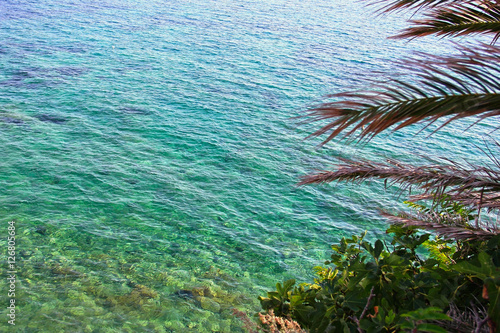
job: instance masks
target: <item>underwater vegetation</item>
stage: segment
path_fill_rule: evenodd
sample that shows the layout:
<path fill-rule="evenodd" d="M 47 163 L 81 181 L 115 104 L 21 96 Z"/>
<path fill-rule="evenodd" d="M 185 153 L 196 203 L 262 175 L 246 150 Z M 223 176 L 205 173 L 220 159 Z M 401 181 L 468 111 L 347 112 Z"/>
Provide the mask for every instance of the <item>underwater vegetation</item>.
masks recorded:
<path fill-rule="evenodd" d="M 151 255 L 146 247 L 129 247 L 127 252 L 123 250 L 126 245 L 124 241 L 99 238 L 73 228 L 60 228 L 53 225 L 29 225 L 23 221 L 18 221 L 16 225 L 22 225 L 24 230 L 17 238 L 19 249 L 17 299 L 22 300 L 19 304 L 16 326 L 20 332 L 34 332 L 41 327 L 49 327 L 56 332 L 112 332 L 118 329 L 122 332 L 244 332 L 243 323 L 233 315 L 234 310 L 253 312 L 258 308 L 255 300 L 247 296 L 249 285 L 243 286 L 237 280 L 234 273 L 215 266 L 201 264 L 193 271 L 186 271 L 170 252 Z M 6 295 L 0 295 L 0 301 L 5 302 Z M 7 310 L 1 309 L 0 316 Z M 0 288 L 5 287 L 2 280 Z M 179 246 L 178 251 L 182 251 L 183 247 Z"/>

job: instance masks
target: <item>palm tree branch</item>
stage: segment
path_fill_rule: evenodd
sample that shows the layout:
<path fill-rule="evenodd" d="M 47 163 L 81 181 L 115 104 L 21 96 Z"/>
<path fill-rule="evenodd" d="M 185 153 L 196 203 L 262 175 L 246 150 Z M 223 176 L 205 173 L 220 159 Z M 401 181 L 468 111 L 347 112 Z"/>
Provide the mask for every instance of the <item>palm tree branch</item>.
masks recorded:
<path fill-rule="evenodd" d="M 482 45 L 475 50 L 467 49 L 457 56 L 447 58 L 434 56 L 430 61 L 410 60 L 401 65 L 406 68 L 419 69 L 413 82 L 397 79 L 386 81 L 377 80 L 369 90 L 340 93 L 328 96 L 334 102 L 326 102 L 310 109 L 304 117 L 309 117 L 306 122 L 329 120 L 329 122 L 310 136 L 317 136 L 329 133 L 323 144 L 342 134 L 346 137 L 358 136 L 367 140 L 394 125 L 398 125 L 395 130 L 423 121 L 433 122 L 442 117 L 450 117 L 443 126 L 456 119 L 472 116 L 478 116 L 480 120 L 489 117 L 500 115 L 500 54 L 500 47 Z"/>
<path fill-rule="evenodd" d="M 431 8 L 440 6 L 455 2 L 458 0 L 395 0 L 391 1 L 383 0 L 371 1 L 372 6 L 373 5 L 383 4 L 381 10 L 384 12 L 398 11 L 404 9 L 416 9 L 418 10 L 424 8 Z"/>
<path fill-rule="evenodd" d="M 334 171 L 323 171 L 302 177 L 299 185 L 328 183 L 336 181 L 359 182 L 373 178 L 389 180 L 400 185 L 403 190 L 415 185 L 424 190 L 424 194 L 420 195 L 417 199 L 433 199 L 446 195 L 451 199 L 471 206 L 492 209 L 500 208 L 500 170 L 482 166 L 481 167 L 472 165 L 464 166 L 458 164 L 446 165 L 415 166 L 388 159 L 386 163 L 361 160 L 352 160 L 340 158 L 341 162 Z"/>
<path fill-rule="evenodd" d="M 475 209 L 486 209 L 487 211 L 500 210 L 500 197 L 497 193 L 493 193 L 485 194 L 481 190 L 477 190 L 465 193 L 454 193 L 448 192 L 447 194 L 449 199 L 468 207 L 471 207 Z M 411 201 L 434 200 L 436 199 L 436 195 L 431 193 L 423 194 L 409 196 Z"/>
<path fill-rule="evenodd" d="M 399 215 L 395 215 L 384 212 L 381 212 L 383 216 L 389 219 L 390 222 L 397 224 L 402 224 L 406 226 L 415 226 L 422 229 L 431 230 L 444 237 L 450 239 L 455 239 L 467 241 L 472 240 L 483 240 L 492 238 L 500 233 L 498 229 L 487 230 L 480 228 L 475 228 L 470 226 L 466 226 L 458 224 L 455 225 L 448 220 L 446 216 L 439 216 L 435 214 L 426 214 L 418 216 L 415 216 L 404 213 Z"/>
<path fill-rule="evenodd" d="M 309 115 L 311 117 L 310 121 L 316 121 L 328 119 L 333 119 L 330 123 L 309 136 L 318 136 L 331 131 L 330 135 L 324 140 L 323 144 L 331 140 L 342 132 L 351 127 L 344 135 L 346 137 L 354 135 L 360 130 L 360 138 L 368 137 L 369 139 L 394 125 L 398 124 L 394 131 L 424 120 L 432 123 L 441 118 L 447 116 L 452 116 L 443 126 L 452 120 L 472 116 L 479 115 L 481 119 L 500 115 L 500 92 L 492 94 L 443 95 L 439 96 L 418 98 L 392 101 L 381 103 L 366 95 L 359 95 L 355 97 L 364 99 L 358 102 L 352 101 L 339 101 L 325 104 L 314 109 Z M 344 97 L 346 94 L 338 94 L 333 97 Z"/>
<path fill-rule="evenodd" d="M 459 2 L 450 5 L 444 8 L 438 8 L 427 14 L 425 19 L 411 21 L 415 26 L 406 29 L 400 34 L 395 36 L 395 38 L 412 38 L 434 34 L 441 36 L 457 36 L 475 33 L 480 34 L 487 34 L 491 33 L 495 34 L 494 41 L 500 37 L 500 5 L 494 4 L 486 6 L 479 3 Z"/>

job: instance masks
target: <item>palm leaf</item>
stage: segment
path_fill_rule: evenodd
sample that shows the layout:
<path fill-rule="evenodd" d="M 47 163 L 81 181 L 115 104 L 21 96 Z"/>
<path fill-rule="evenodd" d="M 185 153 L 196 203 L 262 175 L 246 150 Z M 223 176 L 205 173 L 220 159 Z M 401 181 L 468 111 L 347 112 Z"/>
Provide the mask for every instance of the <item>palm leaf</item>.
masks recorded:
<path fill-rule="evenodd" d="M 388 180 L 399 185 L 403 191 L 412 186 L 417 186 L 425 192 L 411 199 L 418 200 L 441 198 L 445 196 L 454 201 L 477 208 L 496 209 L 500 207 L 500 166 L 493 168 L 483 166 L 463 165 L 456 163 L 445 165 L 415 166 L 388 159 L 386 163 L 359 160 L 342 159 L 335 171 L 324 171 L 302 177 L 299 185 L 328 183 L 336 181 L 357 182 L 372 178 Z"/>
<path fill-rule="evenodd" d="M 430 124 L 446 116 L 447 120 L 441 127 L 456 119 L 473 116 L 477 116 L 479 120 L 489 117 L 500 115 L 500 47 L 483 45 L 476 50 L 466 49 L 457 56 L 448 58 L 433 56 L 427 61 L 415 59 L 399 64 L 414 73 L 417 78 L 413 81 L 394 79 L 387 81 L 375 81 L 370 90 L 341 93 L 328 96 L 334 102 L 326 102 L 308 110 L 306 122 L 329 120 L 330 122 L 309 136 L 328 135 L 323 144 L 342 133 L 344 137 L 355 137 L 368 139 L 395 125 L 394 131 L 413 124 L 424 121 Z"/>
<path fill-rule="evenodd" d="M 383 216 L 389 219 L 390 222 L 407 226 L 415 226 L 422 229 L 433 231 L 445 238 L 462 240 L 466 241 L 475 240 L 484 240 L 492 238 L 500 233 L 498 229 L 487 230 L 480 228 L 475 228 L 468 226 L 461 225 L 461 220 L 459 223 L 455 224 L 445 216 L 440 216 L 436 214 L 431 214 L 414 216 L 404 213 L 398 216 L 383 212 L 382 213 Z"/>
<path fill-rule="evenodd" d="M 382 0 L 371 2 L 375 5 L 382 4 L 382 10 L 385 12 L 395 11 L 403 9 L 418 9 L 430 7 L 435 7 L 445 5 L 451 3 L 458 2 L 462 2 L 464 1 L 450 0 L 394 0 L 392 1 Z"/>
<path fill-rule="evenodd" d="M 489 193 L 485 194 L 484 192 L 480 190 L 465 193 L 462 192 L 458 193 L 455 191 L 445 192 L 449 199 L 468 207 L 471 207 L 475 209 L 480 209 L 484 208 L 488 211 L 497 210 L 497 212 L 500 208 L 500 196 L 498 192 L 494 193 Z M 430 193 L 425 194 L 421 194 L 409 196 L 411 201 L 435 200 L 437 194 Z"/>
<path fill-rule="evenodd" d="M 486 5 L 480 2 L 456 2 L 442 8 L 440 7 L 425 15 L 425 19 L 409 21 L 416 26 L 406 29 L 395 38 L 414 38 L 434 34 L 438 36 L 457 36 L 471 34 L 494 34 L 493 43 L 500 37 L 500 4 L 494 4 Z"/>

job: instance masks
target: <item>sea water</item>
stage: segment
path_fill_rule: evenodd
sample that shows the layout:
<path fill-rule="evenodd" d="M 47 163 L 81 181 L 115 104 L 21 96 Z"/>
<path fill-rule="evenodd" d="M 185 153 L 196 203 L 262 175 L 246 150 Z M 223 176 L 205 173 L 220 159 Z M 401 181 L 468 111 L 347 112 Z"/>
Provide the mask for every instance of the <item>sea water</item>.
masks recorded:
<path fill-rule="evenodd" d="M 465 158 L 484 162 L 480 141 L 495 127 L 486 124 L 464 132 L 468 123 L 460 123 L 430 137 L 414 128 L 382 136 L 363 146 L 336 141 L 319 148 L 319 140 L 302 140 L 319 125 L 297 126 L 296 116 L 327 94 L 357 87 L 376 71 L 399 71 L 393 61 L 410 56 L 415 51 L 448 52 L 449 44 L 433 39 L 411 42 L 386 39 L 404 26 L 402 15 L 374 16 L 373 10 L 351 0 L 245 0 L 197 1 L 181 0 L 25 1 L 1 0 L 0 5 L 0 212 L 2 248 L 0 295 L 0 331 L 27 332 L 242 332 L 245 326 L 234 310 L 252 315 L 260 309 L 257 298 L 287 278 L 310 282 L 313 268 L 328 258 L 329 246 L 343 237 L 369 230 L 371 237 L 382 234 L 386 223 L 378 217 L 378 209 L 395 209 L 403 199 L 377 181 L 355 186 L 344 184 L 315 187 L 296 187 L 299 177 L 316 170 L 331 168 L 337 155 L 381 159 L 390 157 L 419 162 L 420 156 Z M 7 242 L 9 221 L 15 225 L 15 294 L 9 296 Z M 9 303 L 15 299 L 15 326 L 8 323 Z"/>

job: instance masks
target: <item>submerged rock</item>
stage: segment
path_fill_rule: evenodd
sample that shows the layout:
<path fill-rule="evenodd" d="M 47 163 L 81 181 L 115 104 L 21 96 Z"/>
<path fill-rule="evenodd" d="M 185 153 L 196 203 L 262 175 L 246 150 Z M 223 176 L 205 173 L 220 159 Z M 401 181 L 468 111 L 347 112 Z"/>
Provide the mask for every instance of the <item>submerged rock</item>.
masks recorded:
<path fill-rule="evenodd" d="M 208 287 L 197 287 L 192 289 L 192 293 L 195 297 L 198 296 L 210 297 L 214 297 L 214 295 L 210 290 Z"/>
<path fill-rule="evenodd" d="M 158 295 L 158 293 L 152 289 L 144 285 L 137 284 L 135 287 L 131 292 L 130 295 L 132 295 L 145 299 L 156 298 Z"/>
<path fill-rule="evenodd" d="M 136 306 L 138 307 L 143 305 L 147 300 L 152 299 L 158 297 L 158 293 L 152 289 L 144 285 L 137 284 L 132 290 L 131 292 L 122 296 L 113 297 L 108 297 L 107 300 L 111 305 L 117 305 Z"/>
<path fill-rule="evenodd" d="M 35 231 L 35 232 L 45 236 L 46 234 L 47 236 L 47 228 L 44 226 L 36 226 Z"/>
<path fill-rule="evenodd" d="M 183 298 L 194 298 L 194 294 L 193 293 L 191 290 L 182 289 L 177 291 L 172 295 Z"/>
<path fill-rule="evenodd" d="M 6 116 L 4 117 L 0 117 L 0 122 L 11 124 L 21 125 L 25 123 L 23 120 L 16 118 Z"/>
<path fill-rule="evenodd" d="M 41 121 L 45 122 L 49 122 L 57 124 L 61 124 L 67 122 L 68 120 L 64 118 L 58 116 L 47 114 L 42 114 L 34 116 Z"/>
<path fill-rule="evenodd" d="M 51 268 L 51 270 L 52 274 L 60 276 L 67 277 L 78 278 L 84 275 L 82 273 L 72 269 L 68 267 L 64 267 L 56 263 Z"/>
<path fill-rule="evenodd" d="M 53 69 L 54 71 L 63 76 L 67 76 L 74 77 L 79 76 L 89 71 L 87 70 L 89 69 L 82 67 L 67 66 L 65 67 L 58 67 Z"/>
<path fill-rule="evenodd" d="M 123 107 L 119 109 L 121 110 L 120 111 L 124 113 L 140 115 L 146 115 L 150 114 L 150 112 L 146 110 L 140 108 L 132 107 Z"/>
<path fill-rule="evenodd" d="M 219 312 L 221 308 L 220 304 L 210 298 L 206 297 L 200 297 L 199 300 L 200 303 L 202 308 L 209 311 L 214 312 Z"/>

